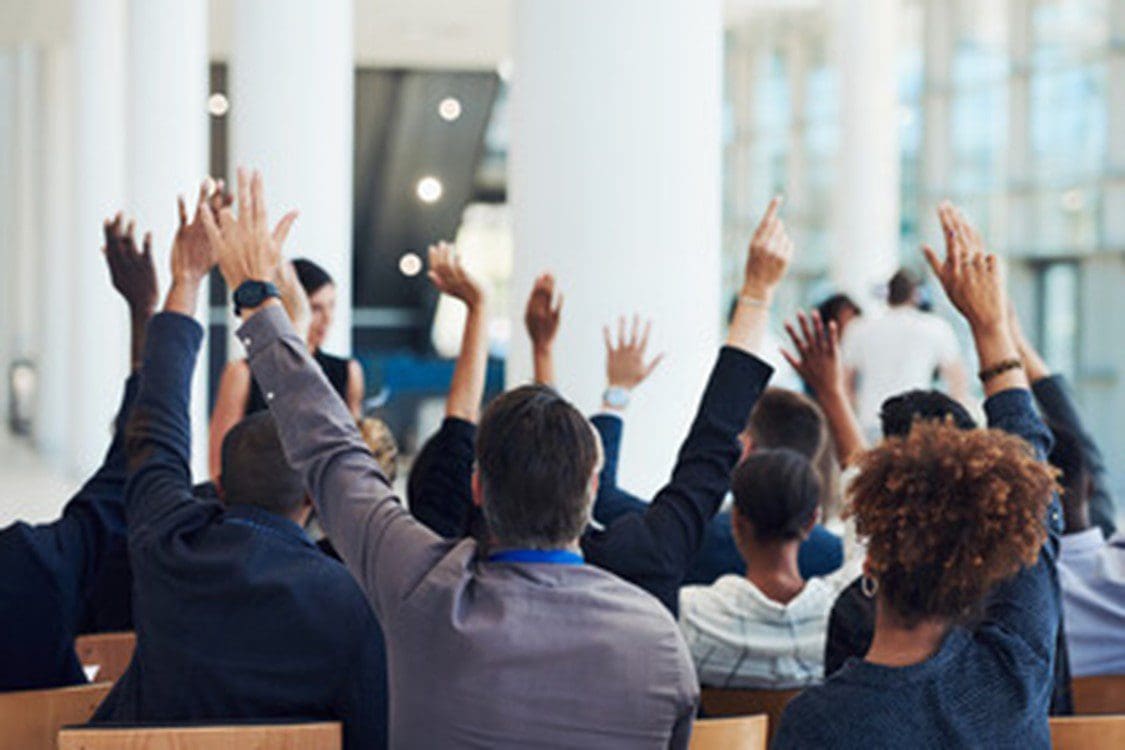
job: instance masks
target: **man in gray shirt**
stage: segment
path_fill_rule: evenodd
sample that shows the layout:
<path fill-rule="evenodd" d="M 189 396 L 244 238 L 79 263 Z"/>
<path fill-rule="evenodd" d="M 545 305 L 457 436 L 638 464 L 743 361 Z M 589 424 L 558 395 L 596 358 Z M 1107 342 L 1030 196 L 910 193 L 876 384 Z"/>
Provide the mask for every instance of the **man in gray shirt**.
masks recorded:
<path fill-rule="evenodd" d="M 543 747 L 686 748 L 698 699 L 696 675 L 673 619 L 652 596 L 604 571 L 582 563 L 577 540 L 587 525 L 596 488 L 600 449 L 588 421 L 551 389 L 540 386 L 521 387 L 498 398 L 485 413 L 479 429 L 473 490 L 488 522 L 493 541 L 483 549 L 474 540 L 446 541 L 413 519 L 397 500 L 346 409 L 311 358 L 276 299 L 254 299 L 254 283 L 274 277 L 281 251 L 267 228 L 259 175 L 250 184 L 240 170 L 238 219 L 227 210 L 206 221 L 224 276 L 243 306 L 239 338 L 246 347 L 251 370 L 270 404 L 290 463 L 304 475 L 326 530 L 371 602 L 385 632 L 389 665 L 390 719 L 389 738 L 391 747 Z M 732 323 L 729 345 L 744 350 L 760 345 L 773 288 L 783 274 L 793 248 L 776 218 L 776 202 L 752 243 L 741 310 Z M 431 271 L 456 290 L 460 264 L 446 250 L 431 254 Z"/>

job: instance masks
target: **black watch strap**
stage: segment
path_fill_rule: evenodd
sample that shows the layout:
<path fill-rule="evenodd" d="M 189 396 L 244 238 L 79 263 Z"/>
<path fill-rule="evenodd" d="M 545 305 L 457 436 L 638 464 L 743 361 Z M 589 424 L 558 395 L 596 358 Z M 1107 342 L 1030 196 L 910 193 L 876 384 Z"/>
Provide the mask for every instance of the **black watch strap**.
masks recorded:
<path fill-rule="evenodd" d="M 241 283 L 232 295 L 235 315 L 241 315 L 242 309 L 257 307 L 271 297 L 280 298 L 280 293 L 276 285 L 268 281 L 248 280 Z"/>

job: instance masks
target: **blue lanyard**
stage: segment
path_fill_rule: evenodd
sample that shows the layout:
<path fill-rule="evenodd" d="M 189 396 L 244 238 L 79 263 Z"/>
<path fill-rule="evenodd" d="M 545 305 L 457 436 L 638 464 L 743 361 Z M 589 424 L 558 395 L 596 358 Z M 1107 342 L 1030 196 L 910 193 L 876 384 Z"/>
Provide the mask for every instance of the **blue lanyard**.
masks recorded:
<path fill-rule="evenodd" d="M 580 554 L 566 550 L 513 549 L 494 553 L 487 558 L 489 562 L 528 563 L 539 563 L 569 565 L 584 565 L 584 558 Z"/>

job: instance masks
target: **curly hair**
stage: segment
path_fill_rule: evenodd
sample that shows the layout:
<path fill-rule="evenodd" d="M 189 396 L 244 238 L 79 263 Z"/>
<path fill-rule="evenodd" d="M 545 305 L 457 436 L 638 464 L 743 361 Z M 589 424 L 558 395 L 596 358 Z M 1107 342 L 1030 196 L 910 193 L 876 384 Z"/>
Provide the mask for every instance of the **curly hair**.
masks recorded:
<path fill-rule="evenodd" d="M 859 473 L 849 488 L 858 534 L 868 538 L 868 570 L 878 581 L 883 600 L 910 626 L 925 618 L 949 618 L 962 621 L 974 615 L 992 587 L 1035 562 L 1046 537 L 1045 516 L 1052 494 L 1058 490 L 1055 470 L 1036 458 L 1026 441 L 997 430 L 961 430 L 949 418 L 942 422 L 919 422 L 906 437 L 892 437 L 859 458 Z"/>

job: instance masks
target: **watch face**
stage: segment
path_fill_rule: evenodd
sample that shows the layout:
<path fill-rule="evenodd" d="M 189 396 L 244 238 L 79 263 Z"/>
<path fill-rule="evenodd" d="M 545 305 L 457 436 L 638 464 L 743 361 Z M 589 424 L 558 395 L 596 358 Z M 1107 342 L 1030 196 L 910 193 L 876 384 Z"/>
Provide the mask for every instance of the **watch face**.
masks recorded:
<path fill-rule="evenodd" d="M 609 405 L 618 408 L 622 408 L 628 405 L 629 395 L 625 389 L 617 387 L 612 387 L 607 389 L 604 395 L 604 400 Z"/>

